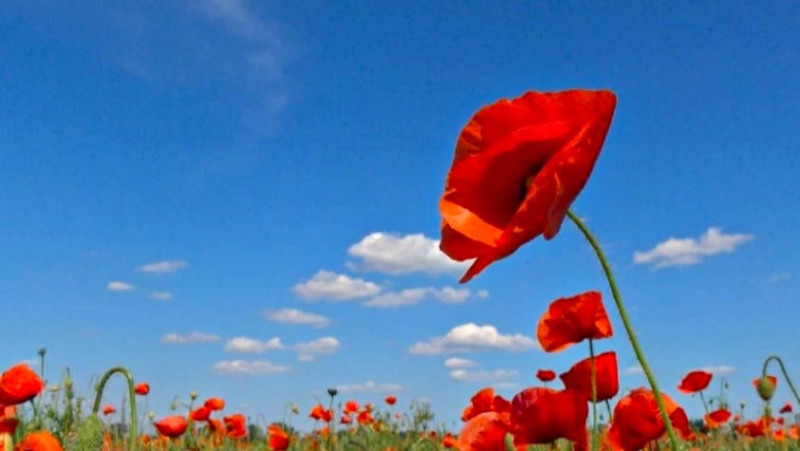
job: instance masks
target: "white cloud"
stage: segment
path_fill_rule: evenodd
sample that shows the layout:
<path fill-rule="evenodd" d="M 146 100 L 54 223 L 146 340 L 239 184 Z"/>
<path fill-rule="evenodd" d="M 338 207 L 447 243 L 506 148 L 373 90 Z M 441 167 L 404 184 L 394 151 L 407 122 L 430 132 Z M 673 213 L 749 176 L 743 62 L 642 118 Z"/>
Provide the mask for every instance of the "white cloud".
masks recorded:
<path fill-rule="evenodd" d="M 430 275 L 453 274 L 459 274 L 469 267 L 470 262 L 458 262 L 451 259 L 439 250 L 439 241 L 428 238 L 421 234 L 411 234 L 403 236 L 381 232 L 376 232 L 370 234 L 348 249 L 349 255 L 362 259 L 360 263 L 349 263 L 349 267 L 395 275 L 422 272 Z"/>
<path fill-rule="evenodd" d="M 110 291 L 114 291 L 121 292 L 133 290 L 135 287 L 132 285 L 124 282 L 118 281 L 112 281 L 107 284 L 107 289 Z"/>
<path fill-rule="evenodd" d="M 170 333 L 163 336 L 161 342 L 167 344 L 184 344 L 207 343 L 216 342 L 220 339 L 218 335 L 201 333 L 197 332 L 193 332 L 185 335 L 174 333 Z"/>
<path fill-rule="evenodd" d="M 446 286 L 441 288 L 430 287 L 405 289 L 401 291 L 379 294 L 363 304 L 364 306 L 382 308 L 391 308 L 415 305 L 430 297 L 442 303 L 451 304 L 457 304 L 464 303 L 472 294 L 471 290 L 464 288 L 455 288 Z"/>
<path fill-rule="evenodd" d="M 444 364 L 446 368 L 453 369 L 464 369 L 473 367 L 478 366 L 478 363 L 472 360 L 463 358 L 453 357 L 445 360 Z"/>
<path fill-rule="evenodd" d="M 735 372 L 735 368 L 731 366 L 723 365 L 717 366 L 708 366 L 701 368 L 701 370 L 719 375 L 730 374 Z"/>
<path fill-rule="evenodd" d="M 479 289 L 477 293 L 477 297 L 480 299 L 487 299 L 490 295 L 487 289 Z"/>
<path fill-rule="evenodd" d="M 344 393 L 396 393 L 404 390 L 405 388 L 403 385 L 391 383 L 376 383 L 373 381 L 366 381 L 368 382 L 358 384 L 340 385 L 336 387 L 339 392 Z"/>
<path fill-rule="evenodd" d="M 410 354 L 435 355 L 447 353 L 459 353 L 483 350 L 524 351 L 538 346 L 535 340 L 522 334 L 504 335 L 498 332 L 497 327 L 490 325 L 479 326 L 473 323 L 467 323 L 453 328 L 445 336 L 434 338 L 426 342 L 418 342 L 409 348 Z"/>
<path fill-rule="evenodd" d="M 373 296 L 379 293 L 381 289 L 377 284 L 361 279 L 352 278 L 346 275 L 338 274 L 329 271 L 321 270 L 314 275 L 309 281 L 295 285 L 291 290 L 299 297 L 306 300 L 317 300 L 321 299 L 341 301 Z"/>
<path fill-rule="evenodd" d="M 258 360 L 251 361 L 237 360 L 221 361 L 214 365 L 214 369 L 217 373 L 229 375 L 237 374 L 248 375 L 258 375 L 280 373 L 285 373 L 291 371 L 291 367 L 287 366 L 274 364 L 268 361 Z"/>
<path fill-rule="evenodd" d="M 754 235 L 744 234 L 724 234 L 719 228 L 711 227 L 698 240 L 691 238 L 680 239 L 672 237 L 657 245 L 651 250 L 645 252 L 635 251 L 633 259 L 634 263 L 641 264 L 653 264 L 657 268 L 672 266 L 683 266 L 697 264 L 705 257 L 726 253 L 732 253 L 736 247 L 753 239 Z"/>
<path fill-rule="evenodd" d="M 183 260 L 174 260 L 172 261 L 162 261 L 150 263 L 140 266 L 137 271 L 150 274 L 162 274 L 171 273 L 184 268 L 188 267 L 188 263 Z"/>
<path fill-rule="evenodd" d="M 315 355 L 328 354 L 332 354 L 338 351 L 341 345 L 337 339 L 333 337 L 324 337 L 314 340 L 296 344 L 293 348 L 298 354 L 298 360 L 303 361 L 312 361 Z"/>
<path fill-rule="evenodd" d="M 263 341 L 246 337 L 237 337 L 228 340 L 225 346 L 225 351 L 236 353 L 244 353 L 257 354 L 266 352 L 272 350 L 280 350 L 285 348 L 280 339 L 281 338 L 276 337 Z"/>
<path fill-rule="evenodd" d="M 472 371 L 464 369 L 457 369 L 450 371 L 449 375 L 452 380 L 471 382 L 480 382 L 491 383 L 503 381 L 507 381 L 515 377 L 519 373 L 514 370 L 475 371 Z"/>
<path fill-rule="evenodd" d="M 409 306 L 417 304 L 426 298 L 427 293 L 428 295 L 428 290 L 424 288 L 416 288 L 412 289 L 405 289 L 399 292 L 385 293 L 377 296 L 362 304 L 368 307 L 390 308 L 395 307 Z"/>
<path fill-rule="evenodd" d="M 639 375 L 644 374 L 643 368 L 641 366 L 637 364 L 638 365 L 633 365 L 624 369 L 622 373 L 629 375 Z"/>
<path fill-rule="evenodd" d="M 173 297 L 172 293 L 168 292 L 151 292 L 149 296 L 152 299 L 162 301 L 169 301 Z"/>
<path fill-rule="evenodd" d="M 318 314 L 309 313 L 296 309 L 287 309 L 289 308 L 272 311 L 268 311 L 264 312 L 265 318 L 272 322 L 286 324 L 309 325 L 315 327 L 322 327 L 326 326 L 330 323 L 330 319 Z"/>

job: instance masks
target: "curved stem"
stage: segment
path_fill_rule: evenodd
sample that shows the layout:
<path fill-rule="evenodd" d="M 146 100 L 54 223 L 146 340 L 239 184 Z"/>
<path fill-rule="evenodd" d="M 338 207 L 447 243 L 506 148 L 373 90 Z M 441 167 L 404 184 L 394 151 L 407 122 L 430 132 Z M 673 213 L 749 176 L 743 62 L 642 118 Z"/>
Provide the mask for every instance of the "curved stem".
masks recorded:
<path fill-rule="evenodd" d="M 134 380 L 129 370 L 123 367 L 113 367 L 104 374 L 97 385 L 96 393 L 92 411 L 93 415 L 98 415 L 102 398 L 103 391 L 108 380 L 113 374 L 120 373 L 126 378 L 128 387 L 128 394 L 131 412 L 130 428 L 129 433 L 129 451 L 135 451 L 137 443 L 137 437 L 136 433 L 137 425 L 136 413 L 135 392 Z"/>
<path fill-rule="evenodd" d="M 772 360 L 777 361 L 786 380 L 788 385 L 792 392 L 799 407 L 800 405 L 800 397 L 787 372 L 782 359 L 778 356 L 774 355 L 770 355 L 765 361 L 762 368 L 762 377 L 767 377 L 767 371 L 768 365 Z"/>
<path fill-rule="evenodd" d="M 654 375 L 647 362 L 636 335 L 625 307 L 609 264 L 598 242 L 583 222 L 570 210 L 567 215 L 583 234 L 594 250 L 608 280 L 614 301 L 634 352 L 647 378 L 653 393 L 673 449 L 676 451 L 680 449 L 679 441 L 668 414 Z"/>

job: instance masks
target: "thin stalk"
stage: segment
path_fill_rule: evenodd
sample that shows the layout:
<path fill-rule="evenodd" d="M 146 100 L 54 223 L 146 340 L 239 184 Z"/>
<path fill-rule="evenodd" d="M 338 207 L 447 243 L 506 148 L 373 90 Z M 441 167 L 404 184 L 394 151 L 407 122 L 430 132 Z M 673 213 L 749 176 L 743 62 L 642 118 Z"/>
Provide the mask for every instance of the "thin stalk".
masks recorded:
<path fill-rule="evenodd" d="M 608 261 L 596 239 L 580 218 L 579 218 L 570 210 L 566 214 L 578 228 L 593 248 L 606 276 L 619 314 L 634 352 L 647 378 L 653 393 L 668 435 L 672 447 L 674 451 L 680 450 L 680 443 L 668 414 L 654 375 L 647 362 L 632 325 Z"/>
<path fill-rule="evenodd" d="M 102 395 L 108 380 L 113 374 L 118 373 L 122 374 L 127 379 L 129 401 L 131 410 L 130 421 L 129 446 L 128 451 L 135 451 L 137 443 L 137 437 L 136 433 L 137 427 L 134 380 L 129 370 L 123 367 L 113 367 L 106 372 L 100 380 L 97 386 L 96 393 L 93 405 L 92 412 L 95 416 L 98 414 L 102 400 Z"/>
<path fill-rule="evenodd" d="M 589 341 L 590 363 L 590 377 L 592 401 L 592 437 L 590 450 L 594 451 L 596 449 L 597 429 L 598 418 L 597 407 L 597 380 L 595 356 L 593 341 L 590 337 Z"/>

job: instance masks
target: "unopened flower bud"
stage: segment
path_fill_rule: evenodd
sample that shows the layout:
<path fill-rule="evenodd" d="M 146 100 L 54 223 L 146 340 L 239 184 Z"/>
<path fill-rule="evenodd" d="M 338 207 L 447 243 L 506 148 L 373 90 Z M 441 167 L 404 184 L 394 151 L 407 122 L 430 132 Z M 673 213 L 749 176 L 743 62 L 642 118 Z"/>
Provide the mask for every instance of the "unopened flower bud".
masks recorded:
<path fill-rule="evenodd" d="M 191 391 L 189 395 L 191 400 L 193 401 L 197 399 L 198 395 L 197 391 Z"/>
<path fill-rule="evenodd" d="M 776 387 L 776 379 L 772 376 L 764 376 L 757 381 L 756 388 L 758 394 L 762 400 L 767 401 L 771 400 L 774 394 Z"/>
<path fill-rule="evenodd" d="M 73 387 L 73 380 L 70 378 L 68 377 L 64 379 L 63 384 L 64 388 L 67 390 L 71 390 Z"/>
<path fill-rule="evenodd" d="M 155 412 L 151 411 L 147 414 L 148 419 L 152 421 L 155 417 L 156 416 Z"/>
<path fill-rule="evenodd" d="M 296 403 L 292 403 L 291 406 L 291 411 L 292 413 L 297 415 L 300 413 L 299 408 Z"/>
<path fill-rule="evenodd" d="M 60 386 L 58 384 L 54 384 L 49 387 L 49 391 L 56 393 L 60 390 Z"/>

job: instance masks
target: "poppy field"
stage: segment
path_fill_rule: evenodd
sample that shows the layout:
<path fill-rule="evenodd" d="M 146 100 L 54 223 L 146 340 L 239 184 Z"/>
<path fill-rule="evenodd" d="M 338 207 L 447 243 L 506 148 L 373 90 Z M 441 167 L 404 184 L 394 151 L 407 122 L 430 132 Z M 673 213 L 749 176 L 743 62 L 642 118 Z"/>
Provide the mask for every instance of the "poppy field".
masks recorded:
<path fill-rule="evenodd" d="M 149 412 L 150 384 L 120 366 L 107 370 L 89 393 L 78 393 L 68 371 L 54 379 L 44 375 L 45 350 L 40 350 L 40 370 L 25 364 L 7 366 L 0 379 L 0 446 L 5 451 L 224 450 L 337 450 L 402 451 L 450 449 L 464 451 L 543 450 L 609 451 L 666 450 L 800 450 L 800 429 L 794 417 L 800 398 L 778 355 L 753 364 L 752 389 L 761 403 L 754 406 L 727 402 L 725 384 L 708 371 L 687 369 L 681 381 L 657 380 L 637 335 L 603 249 L 582 218 L 570 208 L 589 181 L 613 119 L 618 97 L 613 91 L 580 89 L 557 92 L 529 92 L 512 99 L 503 99 L 478 110 L 459 134 L 439 205 L 442 220 L 440 250 L 455 261 L 473 261 L 459 282 L 468 283 L 503 258 L 510 258 L 523 246 L 544 246 L 566 228 L 565 222 L 586 239 L 609 285 L 576 294 L 565 287 L 563 295 L 546 306 L 530 306 L 540 318 L 533 329 L 544 353 L 557 353 L 572 347 L 584 347 L 585 357 L 560 374 L 550 368 L 542 368 L 512 398 L 503 398 L 490 385 L 476 392 L 471 399 L 451 401 L 463 407 L 461 428 L 448 431 L 424 405 L 410 404 L 399 395 L 388 395 L 380 405 L 346 397 L 331 387 L 326 402 L 288 404 L 284 418 L 252 419 L 229 409 L 219 394 L 190 392 L 176 398 L 168 416 L 157 417 Z M 622 334 L 626 335 L 648 384 L 626 392 L 621 391 L 616 351 L 595 352 L 595 342 Z M 120 396 L 107 393 L 106 384 L 112 377 L 126 380 L 125 403 L 110 402 Z M 313 418 L 315 429 L 303 432 L 292 427 L 292 418 L 299 416 Z M 701 402 L 704 416 L 690 419 L 682 405 Z M 713 398 L 705 394 L 720 384 L 721 395 Z"/>

